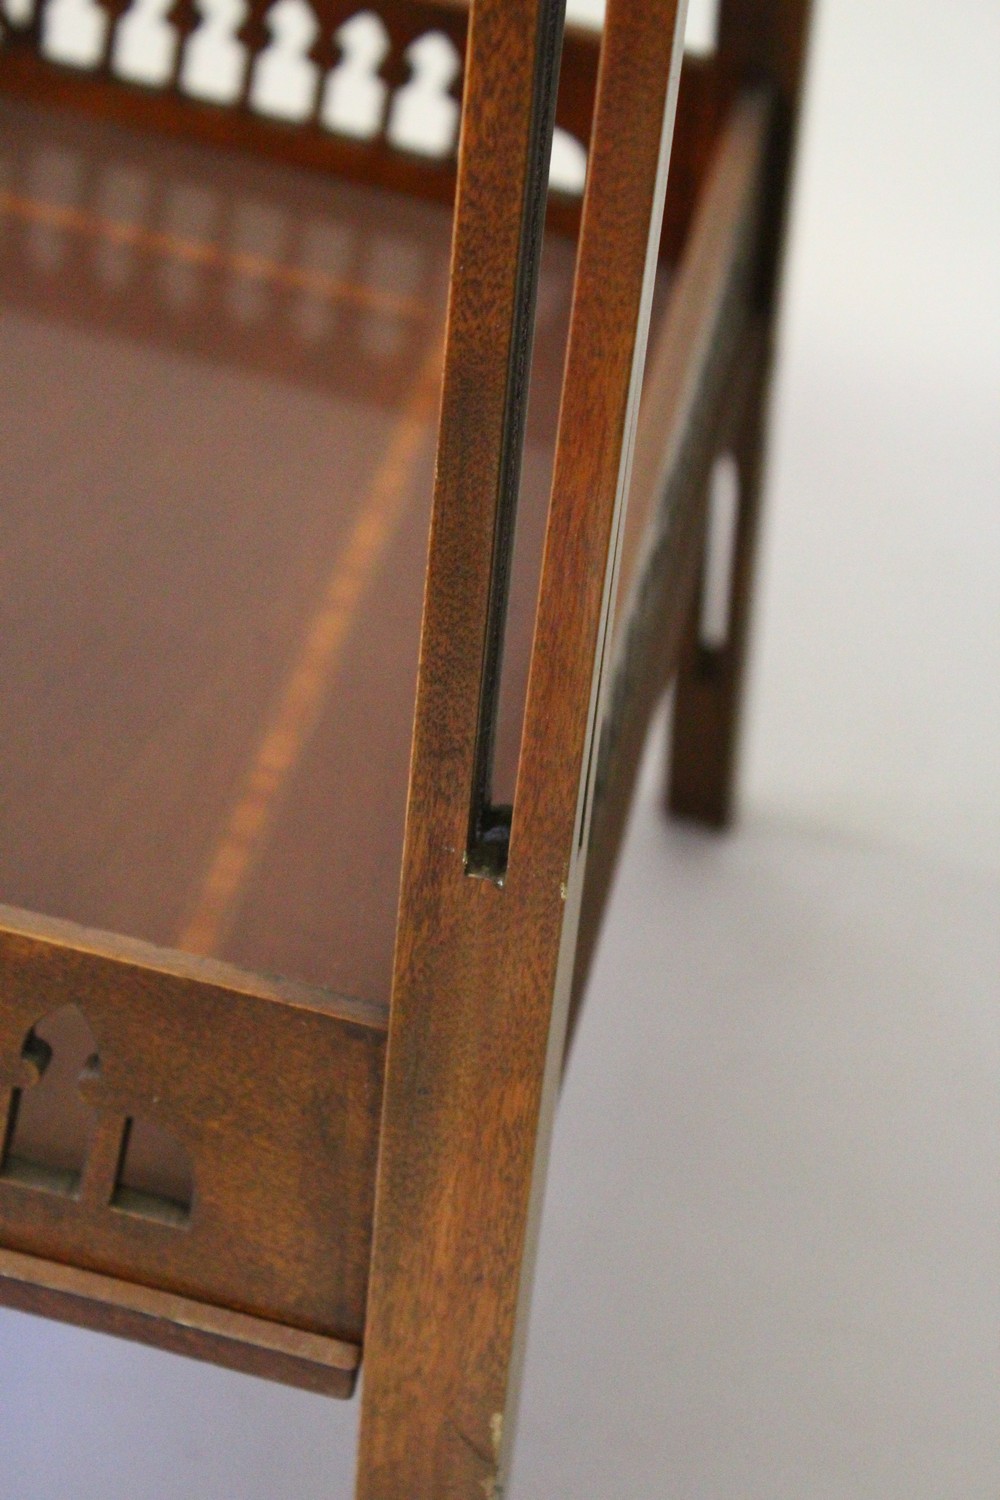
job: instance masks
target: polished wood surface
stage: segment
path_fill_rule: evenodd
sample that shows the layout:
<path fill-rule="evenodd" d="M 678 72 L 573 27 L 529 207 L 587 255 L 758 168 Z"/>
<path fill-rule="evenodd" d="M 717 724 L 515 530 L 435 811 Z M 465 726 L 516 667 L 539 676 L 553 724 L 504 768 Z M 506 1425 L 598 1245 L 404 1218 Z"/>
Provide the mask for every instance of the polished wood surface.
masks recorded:
<path fill-rule="evenodd" d="M 364 1317 L 386 1018 L 384 1009 L 286 982 L 265 982 L 224 965 L 0 908 L 0 1242 L 7 1250 L 160 1292 L 160 1301 L 100 1293 L 97 1300 L 118 1316 L 169 1321 L 169 1296 L 243 1315 L 224 1362 L 251 1369 L 267 1363 L 267 1350 L 293 1352 L 296 1332 L 316 1336 L 320 1383 L 345 1395 L 350 1382 L 341 1356 L 330 1378 L 328 1341 L 360 1345 Z M 178 1202 L 177 1187 L 144 1173 L 141 1190 L 126 1184 L 128 1138 L 136 1125 L 176 1144 L 191 1168 L 185 1200 Z M 78 1170 L 71 1174 L 50 1146 L 59 1133 L 58 1100 L 48 1109 L 48 1139 L 37 1128 L 22 1142 L 18 1114 L 52 1086 L 78 1100 L 73 1121 Z M 67 1037 L 66 1013 L 74 1014 L 93 1054 L 59 1075 L 59 1046 Z M 211 1358 L 226 1329 L 203 1314 L 204 1345 L 192 1330 L 186 1343 Z M 24 1306 L 23 1277 L 6 1280 L 0 1263 L 0 1301 L 9 1291 Z"/>
<path fill-rule="evenodd" d="M 189 0 L 166 7 L 159 23 L 170 54 L 156 78 L 129 76 L 118 45 L 134 8 L 125 0 L 94 0 L 87 59 L 56 37 L 55 0 L 7 10 L 1 57 L 0 148 L 0 483 L 5 497 L 0 554 L 0 900 L 55 915 L 0 908 L 0 1300 L 337 1395 L 351 1390 L 363 1336 L 367 1365 L 358 1488 L 362 1500 L 499 1499 L 509 1465 L 540 1203 L 571 1004 L 578 1007 L 649 713 L 689 631 L 676 701 L 674 806 L 707 820 L 729 809 L 777 272 L 807 11 L 801 0 L 722 0 L 718 51 L 681 71 L 684 6 L 671 0 L 611 0 L 603 41 L 568 32 L 556 99 L 561 0 L 440 0 L 387 0 L 366 87 L 378 106 L 365 133 L 330 122 L 330 87 L 350 59 L 341 0 L 323 0 L 290 70 L 306 88 L 294 111 L 274 94 L 281 8 L 255 0 L 227 40 L 239 75 L 225 100 L 192 63 L 207 25 Z M 707 471 L 726 450 L 738 457 L 744 490 L 726 671 L 709 671 L 697 632 Z M 432 81 L 448 137 L 429 150 L 398 131 L 431 26 L 448 56 Z M 585 197 L 545 190 L 552 117 L 589 149 Z M 638 409 L 650 312 L 664 329 Z M 678 88 L 683 112 L 665 214 L 664 185 Z M 622 521 L 636 451 L 632 522 Z M 664 268 L 684 246 L 676 288 Z"/>
<path fill-rule="evenodd" d="M 251 0 L 242 16 L 217 16 L 216 67 L 224 65 L 219 51 L 231 48 L 232 84 L 193 76 L 189 66 L 200 15 L 194 5 L 168 0 L 161 17 L 170 62 L 139 77 L 122 60 L 117 44 L 135 0 L 94 0 L 97 44 L 61 50 L 43 40 L 50 0 L 41 0 L 27 15 L 18 6 L 0 41 L 0 89 L 7 93 L 152 131 L 303 167 L 450 203 L 454 195 L 455 159 L 468 14 L 465 0 L 376 0 L 370 8 L 351 0 L 313 0 L 299 24 L 316 29 L 306 46 L 290 45 L 293 60 L 306 72 L 297 89 L 261 83 L 274 38 L 269 19 L 271 0 Z M 589 134 L 600 41 L 591 29 L 570 27 L 563 50 L 564 84 L 558 103 L 560 126 L 582 152 Z M 408 135 L 394 107 L 402 90 L 420 74 L 420 52 L 430 35 L 438 45 L 430 73 L 432 99 L 452 118 L 438 139 Z M 371 93 L 368 119 L 330 98 L 338 69 L 355 61 L 354 80 Z M 577 225 L 582 182 L 569 191 L 554 192 L 551 221 L 565 230 Z M 374 32 L 357 49 L 350 35 L 360 13 L 374 23 Z"/>
<path fill-rule="evenodd" d="M 735 810 L 740 734 L 766 458 L 766 429 L 776 327 L 776 298 L 784 249 L 793 157 L 805 67 L 810 8 L 807 0 L 720 0 L 719 44 L 736 79 L 769 81 L 773 120 L 761 207 L 766 236 L 754 294 L 756 322 L 754 343 L 733 386 L 718 453 L 732 463 L 738 491 L 735 533 L 722 640 L 703 640 L 700 622 L 702 589 L 694 596 L 674 698 L 665 802 L 670 813 L 722 829 L 732 821 Z"/>
<path fill-rule="evenodd" d="M 569 1026 L 570 1039 L 578 1020 L 651 713 L 678 669 L 702 569 L 709 481 L 713 458 L 731 434 L 734 393 L 743 389 L 760 362 L 760 337 L 755 295 L 764 247 L 765 219 L 760 209 L 775 105 L 770 91 L 749 91 L 732 113 L 704 185 L 689 242 L 662 324 L 658 328 L 647 368 L 625 534 L 607 710 L 602 721 Z"/>
<path fill-rule="evenodd" d="M 0 1304 L 144 1343 L 329 1396 L 347 1398 L 352 1394 L 361 1354 L 357 1345 L 306 1333 L 160 1291 L 0 1248 Z"/>
<path fill-rule="evenodd" d="M 165 135 L 220 147 L 369 184 L 374 183 L 451 204 L 455 191 L 457 141 L 469 12 L 468 0 L 382 0 L 360 8 L 356 0 L 314 0 L 299 25 L 314 25 L 316 35 L 298 51 L 299 88 L 258 87 L 273 40 L 271 0 L 251 0 L 247 15 L 228 24 L 229 41 L 237 50 L 233 85 L 208 99 L 185 67 L 197 32 L 198 10 L 186 0 L 168 0 L 158 23 L 167 63 L 136 71 L 120 56 L 121 37 L 142 0 L 93 0 L 98 38 L 67 66 L 66 55 L 43 41 L 49 0 L 32 7 L 12 6 L 0 44 L 0 92 Z M 683 241 L 710 151 L 733 94 L 734 78 L 724 56 L 685 59 L 672 186 L 664 216 L 664 249 L 668 259 L 675 257 Z M 565 29 L 556 112 L 563 152 L 585 159 L 592 121 L 601 36 L 591 28 L 571 25 Z M 395 109 L 403 90 L 421 78 L 420 58 L 430 36 L 438 46 L 437 59 L 421 76 L 439 80 L 437 108 L 449 116 L 439 136 L 408 135 Z M 575 172 L 557 177 L 547 208 L 550 225 L 572 234 L 578 230 L 583 182 Z M 330 103 L 338 71 L 349 73 L 351 103 Z M 357 83 L 362 83 L 362 111 L 357 112 Z M 220 19 L 224 46 L 228 26 Z M 365 39 L 357 34 L 359 15 Z"/>
<path fill-rule="evenodd" d="M 510 324 L 518 285 L 501 240 L 533 206 L 519 179 L 529 150 L 535 33 L 544 20 L 537 0 L 475 0 L 471 23 L 439 453 L 423 629 L 376 1206 L 358 1485 L 359 1500 L 434 1500 L 502 1492 L 512 1445 L 536 1232 L 560 1068 L 585 850 L 602 653 L 610 628 L 619 523 L 627 484 L 653 283 L 683 35 L 683 9 L 640 0 L 611 0 L 606 24 L 524 729 L 507 860 L 477 876 L 471 862 L 470 825 L 501 464 L 506 431 Z"/>
<path fill-rule="evenodd" d="M 299 977 L 369 999 L 386 1000 L 394 934 L 439 381 L 450 219 L 438 206 L 237 161 L 7 105 L 1 105 L 0 379 L 3 385 L 2 547 L 0 899 L 29 909 Z M 497 763 L 500 783 L 514 781 L 572 275 L 573 244 L 555 235 L 546 242 Z"/>

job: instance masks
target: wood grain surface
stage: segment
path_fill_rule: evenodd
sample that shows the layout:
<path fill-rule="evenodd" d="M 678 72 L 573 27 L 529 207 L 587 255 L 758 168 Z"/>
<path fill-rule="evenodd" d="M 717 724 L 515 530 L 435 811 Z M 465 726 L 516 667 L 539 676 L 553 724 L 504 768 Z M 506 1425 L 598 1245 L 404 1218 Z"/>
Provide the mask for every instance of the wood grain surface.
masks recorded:
<path fill-rule="evenodd" d="M 0 901 L 165 944 L 178 944 L 385 1002 L 391 975 L 440 372 L 451 217 L 442 207 L 166 143 L 0 103 L 0 161 L 8 198 L 0 198 L 0 379 L 3 383 L 1 552 Z M 514 784 L 575 258 L 571 242 L 553 235 L 546 240 L 496 765 L 501 784 Z"/>
<path fill-rule="evenodd" d="M 249 96 L 253 64 L 270 39 L 265 20 L 268 0 L 252 0 L 238 37 L 248 52 L 242 85 L 230 105 L 207 104 L 185 93 L 174 77 L 161 87 L 137 87 L 117 76 L 110 62 L 115 25 L 129 0 L 102 0 L 109 13 L 108 46 L 98 66 L 86 71 L 55 65 L 38 51 L 42 0 L 29 26 L 9 26 L 0 53 L 0 92 L 114 121 L 152 133 L 215 146 L 356 181 L 390 187 L 411 196 L 453 202 L 457 164 L 453 149 L 438 157 L 398 148 L 385 130 L 388 108 L 368 139 L 329 130 L 317 117 L 318 96 L 306 118 L 292 121 L 267 117 L 251 107 Z M 718 57 L 685 59 L 674 180 L 664 220 L 664 248 L 669 258 L 675 257 L 683 240 L 711 146 L 732 90 L 730 76 Z M 428 33 L 445 36 L 461 60 L 465 56 L 469 7 L 465 0 L 379 0 L 370 10 L 385 29 L 388 53 L 376 71 L 389 96 L 409 79 L 408 48 Z M 557 123 L 584 148 L 591 132 L 600 40 L 592 28 L 568 26 L 565 33 L 557 108 Z M 315 0 L 318 36 L 308 55 L 320 73 L 333 67 L 342 55 L 334 33 L 360 10 L 355 0 Z M 574 235 L 579 227 L 581 195 L 554 192 L 548 204 L 549 224 Z M 196 8 L 177 0 L 163 18 L 178 33 L 178 57 L 196 22 Z M 451 94 L 461 103 L 461 71 Z"/>
<path fill-rule="evenodd" d="M 757 294 L 766 225 L 762 195 L 773 117 L 773 95 L 761 89 L 750 91 L 734 107 L 708 173 L 666 314 L 657 332 L 646 374 L 625 534 L 607 707 L 602 720 L 569 1028 L 570 1039 L 576 1026 L 619 849 L 650 716 L 681 661 L 702 571 L 709 476 L 714 458 L 732 434 L 732 410 L 742 408 L 744 391 L 761 361 L 760 319 Z"/>
<path fill-rule="evenodd" d="M 0 1248 L 0 1304 L 135 1341 L 330 1396 L 346 1399 L 353 1393 L 361 1349 L 355 1344 L 289 1328 L 143 1286 Z"/>
<path fill-rule="evenodd" d="M 597 701 L 595 671 L 609 624 L 619 517 L 627 488 L 684 27 L 678 9 L 637 0 L 612 0 L 606 25 L 521 755 L 514 797 L 509 862 L 503 884 L 466 873 L 466 854 L 504 407 L 513 288 L 511 235 L 521 214 L 537 5 L 482 0 L 472 8 L 445 377 L 423 631 L 376 1210 L 358 1489 L 363 1500 L 469 1500 L 501 1491 L 513 1436 L 521 1347 L 551 1119 L 560 1068 L 587 824 L 586 798 Z"/>
<path fill-rule="evenodd" d="M 699 625 L 701 593 L 694 598 L 675 693 L 665 803 L 670 812 L 720 829 L 730 824 L 735 812 L 740 728 L 752 612 L 756 553 L 760 527 L 766 458 L 766 428 L 776 326 L 776 299 L 783 256 L 791 180 L 791 168 L 800 108 L 810 17 L 810 0 L 722 0 L 719 19 L 719 45 L 736 78 L 768 81 L 772 101 L 772 123 L 761 210 L 765 233 L 755 286 L 756 339 L 732 390 L 722 448 L 734 464 L 739 490 L 734 552 L 731 564 L 726 638 L 723 644 L 703 642 Z"/>
<path fill-rule="evenodd" d="M 650 707 L 689 629 L 677 700 L 672 805 L 704 819 L 728 817 L 759 497 L 774 301 L 808 9 L 802 0 L 722 0 L 717 56 L 681 67 L 684 5 L 672 0 L 610 0 L 600 65 L 594 36 L 567 33 L 556 119 L 590 147 L 584 204 L 552 196 L 549 223 L 544 252 L 490 797 L 514 804 L 505 859 L 491 866 L 470 858 L 491 598 L 504 593 L 496 513 L 518 357 L 526 220 L 544 208 L 543 184 L 528 171 L 533 120 L 544 103 L 538 37 L 558 0 L 475 0 L 390 0 L 386 85 L 405 82 L 407 45 L 433 27 L 467 55 L 454 229 L 455 162 L 398 151 L 382 129 L 365 142 L 231 108 L 122 84 L 105 58 L 87 75 L 39 57 L 40 17 L 3 39 L 0 101 L 0 481 L 5 497 L 0 550 L 0 756 L 0 1108 L 0 1300 L 337 1395 L 351 1390 L 365 1326 L 366 1376 L 358 1491 L 361 1500 L 499 1500 L 509 1463 L 538 1219 L 572 989 L 578 1004 Z M 731 646 L 720 671 L 695 636 L 705 472 L 720 444 L 736 452 L 744 481 Z M 61 1053 L 71 1036 L 94 1039 L 70 1112 L 42 1117 L 30 1102 L 71 1074 Z M 356 7 L 323 0 L 317 67 L 337 61 L 333 31 Z M 647 327 L 653 305 L 665 315 L 663 342 L 638 414 Z M 253 56 L 267 43 L 264 0 L 254 0 L 240 35 Z M 683 112 L 665 217 L 665 176 L 678 86 Z M 635 519 L 622 529 L 638 423 Z M 666 269 L 693 223 L 674 299 Z M 186 2 L 170 13 L 183 43 L 197 18 Z M 622 569 L 630 603 L 615 635 L 614 602 Z M 418 612 L 430 519 L 423 625 Z"/>
<path fill-rule="evenodd" d="M 385 1009 L 286 982 L 263 982 L 219 962 L 192 958 L 0 908 L 0 1118 L 15 1121 L 18 1096 L 42 1086 L 44 1065 L 36 1066 L 30 1040 L 40 1022 L 74 1005 L 87 1021 L 97 1052 L 77 1086 L 94 1118 L 77 1186 L 16 1158 L 16 1136 L 8 1129 L 0 1168 L 0 1244 L 12 1250 L 328 1339 L 359 1344 L 364 1316 L 386 1019 Z M 193 1194 L 189 1212 L 182 1223 L 117 1194 L 125 1122 L 149 1122 L 181 1144 L 192 1166 Z"/>

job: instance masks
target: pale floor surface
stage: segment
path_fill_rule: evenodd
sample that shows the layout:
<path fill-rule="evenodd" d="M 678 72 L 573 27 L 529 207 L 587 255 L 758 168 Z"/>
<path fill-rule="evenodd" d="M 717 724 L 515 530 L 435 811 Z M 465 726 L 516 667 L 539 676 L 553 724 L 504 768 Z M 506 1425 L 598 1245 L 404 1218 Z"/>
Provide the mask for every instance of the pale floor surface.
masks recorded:
<path fill-rule="evenodd" d="M 1000 1492 L 1000 1026 L 1000 893 L 987 876 L 880 849 L 753 824 L 725 840 L 671 828 L 656 816 L 657 766 L 650 759 L 556 1131 L 512 1500 L 993 1500 Z M 358 1404 L 338 1404 L 12 1313 L 0 1313 L 0 1500 L 348 1500 Z"/>

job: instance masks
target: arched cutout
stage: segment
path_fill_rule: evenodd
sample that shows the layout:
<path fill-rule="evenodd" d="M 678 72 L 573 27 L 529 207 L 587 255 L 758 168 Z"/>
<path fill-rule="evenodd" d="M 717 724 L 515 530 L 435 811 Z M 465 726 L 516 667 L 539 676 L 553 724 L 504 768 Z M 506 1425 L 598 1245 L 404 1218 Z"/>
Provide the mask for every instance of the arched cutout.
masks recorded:
<path fill-rule="evenodd" d="M 95 1038 L 80 1008 L 68 1004 L 46 1016 L 31 1029 L 24 1042 L 0 1142 L 0 1179 L 25 1187 L 79 1199 L 99 1124 L 98 1112 L 88 1101 L 95 1096 L 100 1103 L 100 1063 Z M 179 1227 L 189 1223 L 193 1200 L 193 1172 L 189 1154 L 173 1134 L 146 1117 L 119 1117 L 111 1129 L 120 1132 L 120 1147 L 106 1169 L 107 1181 L 88 1179 L 86 1193 L 91 1203 L 110 1205 L 123 1212 Z"/>
<path fill-rule="evenodd" d="M 76 1006 L 66 1005 L 43 1019 L 29 1032 L 22 1049 L 22 1061 L 36 1081 L 13 1091 L 7 1120 L 0 1176 L 31 1187 L 70 1196 L 78 1196 L 97 1120 L 96 1112 L 81 1098 L 80 1083 L 99 1076 L 99 1062 L 95 1039 L 84 1016 Z"/>
<path fill-rule="evenodd" d="M 730 633 L 732 594 L 740 500 L 740 478 L 738 465 L 734 456 L 726 451 L 715 460 L 709 480 L 707 526 L 699 622 L 699 644 L 709 651 L 720 651 L 727 645 Z"/>

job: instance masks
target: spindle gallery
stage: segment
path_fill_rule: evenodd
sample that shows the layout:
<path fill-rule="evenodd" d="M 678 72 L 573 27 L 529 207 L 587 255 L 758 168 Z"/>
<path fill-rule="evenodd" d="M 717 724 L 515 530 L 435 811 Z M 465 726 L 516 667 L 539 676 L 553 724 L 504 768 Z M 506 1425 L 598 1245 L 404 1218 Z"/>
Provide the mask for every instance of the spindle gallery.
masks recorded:
<path fill-rule="evenodd" d="M 523 1339 L 552 1119 L 652 710 L 674 684 L 668 808 L 717 827 L 730 819 L 778 276 L 807 21 L 805 0 L 721 0 L 714 44 L 684 55 L 685 6 L 672 0 L 609 0 L 603 33 L 567 26 L 559 0 L 398 0 L 362 10 L 330 0 L 2 0 L 0 46 L 0 377 L 4 406 L 0 765 L 0 1301 L 333 1396 L 350 1396 L 364 1359 L 358 1500 L 499 1500 L 510 1464 Z"/>

